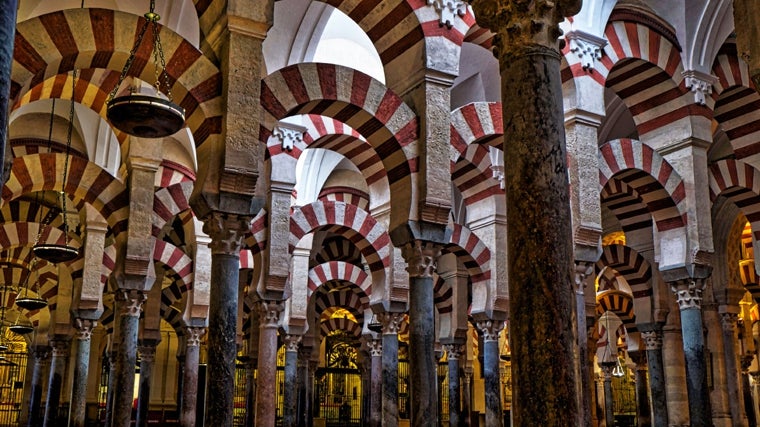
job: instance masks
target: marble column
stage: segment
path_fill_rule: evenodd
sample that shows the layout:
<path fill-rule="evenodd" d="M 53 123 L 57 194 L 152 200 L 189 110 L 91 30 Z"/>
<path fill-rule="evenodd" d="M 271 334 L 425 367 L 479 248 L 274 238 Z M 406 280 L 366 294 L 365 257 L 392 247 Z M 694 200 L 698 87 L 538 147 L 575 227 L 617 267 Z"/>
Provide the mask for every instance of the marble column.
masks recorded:
<path fill-rule="evenodd" d="M 572 282 L 573 245 L 561 81 L 558 23 L 566 16 L 572 16 L 580 10 L 581 0 L 568 0 L 560 2 L 534 2 L 507 0 L 473 0 L 472 4 L 478 24 L 496 33 L 494 51 L 500 64 L 502 105 L 505 138 L 503 143 L 505 163 L 505 184 L 508 234 L 507 263 L 509 273 L 510 333 L 513 369 L 513 423 L 518 426 L 565 426 L 570 419 L 577 423 L 579 415 L 574 346 L 574 300 Z"/>
<path fill-rule="evenodd" d="M 138 397 L 136 419 L 136 427 L 147 427 L 147 422 L 150 402 L 151 384 L 153 375 L 153 369 L 155 362 L 155 356 L 157 341 L 153 340 L 143 340 L 138 346 L 138 350 L 140 357 L 140 370 L 138 390 Z"/>
<path fill-rule="evenodd" d="M 319 417 L 320 407 L 320 403 L 316 399 L 314 386 L 315 382 L 316 373 L 318 366 L 319 361 L 315 360 L 309 359 L 308 364 L 308 382 L 313 386 L 309 388 L 309 399 L 311 407 L 311 411 L 307 419 L 307 427 L 313 427 L 313 418 Z"/>
<path fill-rule="evenodd" d="M 615 362 L 602 362 L 600 365 L 603 375 L 604 405 L 604 415 L 605 427 L 612 427 L 615 425 L 613 408 L 613 395 L 611 379 L 612 381 L 612 371 L 615 366 Z"/>
<path fill-rule="evenodd" d="M 462 424 L 467 427 L 471 426 L 471 416 L 472 388 L 472 377 L 473 375 L 472 368 L 464 368 L 463 371 L 463 397 L 462 414 L 463 420 Z"/>
<path fill-rule="evenodd" d="M 298 356 L 298 352 L 302 337 L 301 335 L 291 335 L 289 334 L 284 336 L 285 354 L 284 382 L 287 386 L 283 390 L 283 427 L 297 427 L 297 403 L 298 391 L 296 385 L 298 381 L 297 372 Z"/>
<path fill-rule="evenodd" d="M 399 418 L 398 405 L 398 333 L 403 317 L 403 313 L 384 312 L 377 315 L 378 321 L 382 323 L 382 423 L 382 427 L 397 427 Z"/>
<path fill-rule="evenodd" d="M 591 425 L 591 389 L 592 385 L 591 374 L 587 361 L 589 358 L 588 343 L 588 331 L 586 311 L 586 298 L 585 294 L 586 280 L 593 271 L 594 264 L 589 262 L 575 261 L 574 284 L 576 307 L 576 313 L 578 337 L 577 336 L 578 359 L 578 374 L 580 378 L 580 382 L 578 391 L 579 409 L 579 425 L 586 426 Z"/>
<path fill-rule="evenodd" d="M 176 400 L 177 404 L 176 407 L 178 420 L 180 417 L 181 412 L 184 390 L 184 380 L 185 358 L 184 348 L 186 345 L 184 336 L 180 336 L 182 337 L 178 337 L 178 345 L 181 350 L 178 353 L 176 357 L 177 363 L 177 375 L 176 396 Z"/>
<path fill-rule="evenodd" d="M 707 427 L 712 424 L 710 407 L 709 390 L 707 383 L 704 339 L 701 307 L 702 293 L 704 286 L 704 279 L 688 279 L 675 282 L 672 286 L 676 296 L 680 311 L 683 346 L 686 365 L 687 395 L 688 393 L 690 423 L 692 427 Z"/>
<path fill-rule="evenodd" d="M 278 301 L 262 301 L 259 308 L 260 312 L 259 316 L 260 330 L 259 337 L 256 406 L 255 418 L 257 426 L 274 426 L 276 417 L 276 369 L 277 337 L 280 317 L 284 309 L 284 305 Z"/>
<path fill-rule="evenodd" d="M 52 354 L 49 373 L 46 404 L 44 414 L 43 427 L 55 427 L 59 425 L 58 418 L 59 405 L 63 386 L 63 379 L 65 375 L 70 347 L 70 341 L 67 339 L 53 339 L 51 342 Z"/>
<path fill-rule="evenodd" d="M 311 353 L 312 349 L 304 349 L 302 346 L 302 351 L 299 352 L 298 369 L 298 385 L 299 383 L 297 422 L 298 427 L 308 427 L 307 425 L 311 412 L 311 393 L 312 383 L 310 383 L 309 370 L 309 357 Z"/>
<path fill-rule="evenodd" d="M 369 427 L 380 427 L 382 415 L 382 380 L 383 376 L 382 367 L 382 354 L 383 349 L 381 340 L 376 339 L 372 339 L 367 342 L 371 357 L 370 392 Z"/>
<path fill-rule="evenodd" d="M 475 323 L 483 338 L 483 365 L 485 388 L 485 423 L 490 427 L 501 427 L 503 424 L 503 416 L 501 404 L 501 390 L 499 356 L 499 334 L 504 326 L 504 321 L 480 320 Z"/>
<path fill-rule="evenodd" d="M 76 318 L 74 322 L 75 329 L 76 355 L 71 403 L 70 421 L 69 425 L 73 427 L 85 427 L 86 418 L 87 384 L 89 368 L 91 336 L 93 328 L 98 324 L 95 320 Z"/>
<path fill-rule="evenodd" d="M 742 397 L 742 399 L 747 420 L 748 427 L 757 427 L 757 422 L 749 379 L 749 369 L 754 359 L 753 355 L 741 356 Z"/>
<path fill-rule="evenodd" d="M 44 346 L 34 346 L 32 350 L 33 366 L 32 378 L 30 386 L 31 390 L 29 404 L 28 427 L 36 427 L 40 425 L 42 421 L 41 412 L 41 406 L 43 387 L 43 376 L 46 362 L 50 354 L 50 347 Z"/>
<path fill-rule="evenodd" d="M 115 368 L 115 383 L 113 413 L 113 427 L 130 427 L 132 414 L 137 346 L 139 318 L 146 296 L 141 290 L 129 289 L 119 289 L 115 294 L 118 316 L 117 321 L 121 339 L 116 355 Z"/>
<path fill-rule="evenodd" d="M 736 427 L 743 426 L 746 418 L 742 398 L 740 382 L 740 370 L 738 364 L 737 343 L 737 328 L 738 314 L 734 313 L 724 312 L 721 315 L 721 323 L 724 343 L 723 348 L 724 352 L 726 379 L 726 385 L 732 421 L 732 426 Z"/>
<path fill-rule="evenodd" d="M 6 118 L 9 114 L 9 104 L 11 84 L 11 67 L 13 60 L 14 45 L 18 0 L 2 0 L 0 3 L 0 117 Z M 12 161 L 12 158 L 6 159 L 7 144 L 8 136 L 8 122 L 4 118 L 0 123 L 0 175 L 2 183 L 5 183 L 6 179 L 4 171 L 6 162 Z"/>
<path fill-rule="evenodd" d="M 646 352 L 640 351 L 632 351 L 628 353 L 630 358 L 635 362 L 635 383 L 636 405 L 636 409 L 637 427 L 651 427 L 652 423 L 649 399 L 649 388 L 647 376 L 647 367 Z"/>
<path fill-rule="evenodd" d="M 247 380 L 246 383 L 246 403 L 245 426 L 255 425 L 255 407 L 256 383 L 254 375 L 257 364 L 257 358 L 249 358 L 246 373 Z"/>
<path fill-rule="evenodd" d="M 434 316 L 435 311 L 433 291 L 433 276 L 436 260 L 440 253 L 440 246 L 432 243 L 415 240 L 404 245 L 401 249 L 404 258 L 408 265 L 407 270 L 409 274 L 409 354 L 411 425 L 420 426 L 437 426 L 438 405 L 436 381 L 437 377 L 437 366 L 434 354 L 435 331 Z"/>
<path fill-rule="evenodd" d="M 212 239 L 209 245 L 211 252 L 211 283 L 208 320 L 208 352 L 206 402 L 205 425 L 219 427 L 231 427 L 233 422 L 235 371 L 237 347 L 236 332 L 238 309 L 240 250 L 243 236 L 250 228 L 250 218 L 231 214 L 227 215 L 219 212 L 213 212 L 204 219 L 203 231 Z"/>
<path fill-rule="evenodd" d="M 117 346 L 112 343 L 112 349 L 108 356 L 109 370 L 108 382 L 107 386 L 106 405 L 105 415 L 106 425 L 111 425 L 113 421 L 113 409 L 115 401 L 116 375 Z"/>
<path fill-rule="evenodd" d="M 461 344 L 450 343 L 443 346 L 447 353 L 448 371 L 449 405 L 449 425 L 452 427 L 459 427 L 460 423 L 460 415 L 461 411 L 460 406 L 461 394 L 460 396 L 459 373 L 459 361 L 463 354 L 464 346 Z"/>
<path fill-rule="evenodd" d="M 197 411 L 198 372 L 199 364 L 201 338 L 207 330 L 203 327 L 185 327 L 185 351 L 183 375 L 183 393 L 181 403 L 179 420 L 181 427 L 195 427 L 196 423 Z"/>
<path fill-rule="evenodd" d="M 647 365 L 649 377 L 652 407 L 652 420 L 654 426 L 667 426 L 668 422 L 667 399 L 662 354 L 662 330 L 661 325 L 652 325 L 645 330 L 640 326 L 642 337 L 645 343 Z"/>

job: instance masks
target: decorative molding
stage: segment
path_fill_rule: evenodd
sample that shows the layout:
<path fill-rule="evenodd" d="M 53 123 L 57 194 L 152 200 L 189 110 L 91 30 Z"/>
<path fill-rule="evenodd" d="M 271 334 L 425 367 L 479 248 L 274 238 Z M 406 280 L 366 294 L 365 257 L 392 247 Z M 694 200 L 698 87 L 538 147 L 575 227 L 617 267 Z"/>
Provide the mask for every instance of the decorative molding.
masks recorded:
<path fill-rule="evenodd" d="M 57 339 L 55 340 L 51 340 L 51 350 L 53 358 L 61 358 L 69 356 L 70 344 L 69 340 L 61 340 Z"/>
<path fill-rule="evenodd" d="M 74 319 L 75 336 L 76 340 L 81 341 L 89 341 L 91 338 L 92 331 L 95 326 L 97 326 L 97 321 L 88 319 L 78 318 Z"/>
<path fill-rule="evenodd" d="M 285 352 L 298 352 L 303 336 L 301 335 L 294 335 L 288 334 L 284 336 Z"/>
<path fill-rule="evenodd" d="M 482 334 L 484 342 L 491 341 L 498 341 L 499 337 L 499 334 L 504 327 L 504 321 L 494 321 L 490 319 L 476 321 L 476 327 Z"/>
<path fill-rule="evenodd" d="M 143 291 L 135 289 L 118 289 L 114 296 L 117 301 L 121 303 L 121 315 L 124 316 L 139 317 L 142 310 L 143 303 L 146 301 L 147 297 Z"/>
<path fill-rule="evenodd" d="M 464 347 L 462 344 L 444 344 L 443 346 L 447 354 L 448 360 L 458 360 L 463 355 Z"/>
<path fill-rule="evenodd" d="M 449 29 L 452 28 L 454 21 L 458 16 L 461 17 L 465 15 L 467 10 L 467 3 L 463 0 L 427 0 L 427 5 L 433 5 L 438 12 L 440 16 L 439 22 L 441 26 L 446 25 Z"/>
<path fill-rule="evenodd" d="M 232 214 L 225 214 L 218 212 L 212 212 L 209 216 L 204 219 L 203 232 L 207 234 L 212 240 L 208 245 L 212 252 L 212 255 L 219 254 L 238 256 L 241 247 L 244 234 L 250 230 L 251 217 L 245 216 L 240 216 Z"/>
<path fill-rule="evenodd" d="M 371 357 L 381 357 L 382 355 L 382 340 L 376 339 L 378 340 L 368 340 L 367 342 L 367 346 L 369 350 Z"/>
<path fill-rule="evenodd" d="M 156 347 L 155 345 L 139 345 L 138 348 L 139 356 L 140 354 L 141 363 L 152 363 L 155 361 Z"/>
<path fill-rule="evenodd" d="M 302 145 L 304 142 L 303 138 L 306 128 L 292 124 L 280 122 L 273 130 L 273 136 L 277 138 L 282 146 L 283 150 L 292 151 L 296 144 Z"/>
<path fill-rule="evenodd" d="M 683 72 L 685 86 L 694 93 L 694 103 L 701 105 L 706 105 L 706 98 L 712 94 L 712 86 L 718 81 L 717 77 L 713 76 L 709 74 L 694 70 L 687 70 Z"/>
<path fill-rule="evenodd" d="M 259 323 L 261 328 L 277 328 L 279 325 L 280 316 L 284 310 L 284 304 L 279 301 L 259 301 Z"/>
<path fill-rule="evenodd" d="M 574 30 L 566 33 L 565 38 L 569 45 L 570 50 L 580 61 L 583 70 L 591 72 L 595 69 L 595 62 L 602 59 L 603 50 L 607 43 L 607 40 L 579 30 Z"/>
<path fill-rule="evenodd" d="M 661 350 L 663 343 L 663 336 L 661 331 L 653 330 L 648 331 L 642 331 L 641 335 L 645 343 L 645 347 L 647 351 L 654 350 Z"/>
<path fill-rule="evenodd" d="M 184 328 L 185 334 L 186 347 L 200 347 L 201 339 L 206 332 L 206 327 L 192 327 L 188 326 Z"/>
<path fill-rule="evenodd" d="M 734 313 L 721 313 L 721 324 L 723 332 L 732 335 L 736 332 L 737 328 L 738 318 L 738 314 Z"/>
<path fill-rule="evenodd" d="M 574 279 L 575 291 L 577 295 L 583 295 L 586 284 L 586 280 L 593 271 L 595 263 L 586 261 L 577 261 L 576 259 L 575 264 L 574 275 Z"/>
<path fill-rule="evenodd" d="M 398 334 L 404 315 L 403 313 L 385 312 L 377 314 L 378 321 L 382 323 L 382 331 L 383 335 L 390 334 Z"/>
<path fill-rule="evenodd" d="M 674 282 L 671 286 L 672 290 L 676 293 L 676 297 L 680 310 L 695 309 L 700 309 L 702 301 L 702 294 L 705 284 L 704 279 L 687 279 Z"/>
<path fill-rule="evenodd" d="M 441 246 L 437 244 L 416 240 L 405 245 L 401 248 L 402 255 L 408 265 L 406 269 L 410 278 L 432 278 L 436 267 L 436 262 L 441 250 Z"/>

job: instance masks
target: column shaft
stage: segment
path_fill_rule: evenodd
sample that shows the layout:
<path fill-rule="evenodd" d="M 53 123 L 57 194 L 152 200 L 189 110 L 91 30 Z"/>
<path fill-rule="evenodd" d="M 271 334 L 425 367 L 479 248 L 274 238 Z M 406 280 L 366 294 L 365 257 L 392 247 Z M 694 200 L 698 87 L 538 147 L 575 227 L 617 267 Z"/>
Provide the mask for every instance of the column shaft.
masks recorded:
<path fill-rule="evenodd" d="M 117 351 L 114 343 L 112 344 L 114 349 L 110 353 L 108 360 L 109 364 L 109 373 L 107 387 L 106 405 L 105 416 L 105 421 L 107 425 L 112 425 L 114 412 L 113 409 L 115 401 L 116 375 L 116 357 Z"/>
<path fill-rule="evenodd" d="M 369 427 L 380 427 L 382 424 L 382 388 L 383 384 L 382 359 L 383 349 L 381 340 L 371 340 L 369 343 L 371 358 L 370 397 Z"/>
<path fill-rule="evenodd" d="M 277 302 L 261 302 L 259 346 L 258 351 L 258 361 L 256 405 L 256 426 L 274 427 L 276 418 L 276 364 L 277 342 L 277 333 L 279 318 L 283 308 L 282 304 Z"/>
<path fill-rule="evenodd" d="M 180 411 L 180 427 L 195 427 L 196 423 L 197 413 L 198 371 L 199 366 L 200 348 L 200 339 L 205 331 L 205 328 L 187 327 L 185 337 L 186 343 L 182 384 L 182 397 Z"/>
<path fill-rule="evenodd" d="M 741 398 L 740 373 L 737 351 L 736 326 L 738 319 L 738 315 L 731 313 L 721 313 L 721 323 L 723 335 L 726 379 L 726 385 L 733 427 L 738 427 L 743 426 L 745 422 L 744 406 Z"/>
<path fill-rule="evenodd" d="M 754 403 L 751 390 L 748 370 L 753 360 L 753 355 L 748 357 L 742 357 L 742 379 L 743 399 L 744 407 L 747 418 L 747 425 L 750 427 L 757 427 L 757 421 L 754 408 Z"/>
<path fill-rule="evenodd" d="M 403 315 L 399 313 L 384 313 L 377 316 L 383 324 L 382 337 L 382 427 L 398 427 L 398 408 L 398 330 Z"/>
<path fill-rule="evenodd" d="M 301 336 L 288 335 L 285 339 L 286 346 L 284 374 L 284 384 L 286 384 L 283 393 L 283 427 L 297 427 L 297 405 L 298 389 L 297 385 L 298 381 L 297 370 L 298 366 L 298 346 L 301 340 Z"/>
<path fill-rule="evenodd" d="M 593 270 L 593 264 L 584 262 L 576 261 L 575 276 L 575 293 L 577 326 L 578 370 L 580 381 L 578 389 L 579 411 L 579 423 L 583 426 L 587 426 L 591 424 L 591 388 L 592 380 L 588 362 L 589 358 L 585 290 L 586 279 Z"/>
<path fill-rule="evenodd" d="M 40 416 L 40 410 L 42 397 L 43 387 L 42 379 L 46 361 L 49 355 L 50 350 L 47 346 L 40 348 L 36 348 L 32 351 L 33 359 L 33 369 L 31 383 L 30 385 L 31 389 L 29 405 L 28 427 L 36 427 L 40 425 L 42 420 Z"/>
<path fill-rule="evenodd" d="M 409 304 L 410 328 L 409 335 L 409 366 L 411 389 L 411 424 L 415 426 L 437 426 L 437 375 L 436 362 L 434 354 L 434 313 L 433 286 L 432 277 L 410 277 Z"/>
<path fill-rule="evenodd" d="M 55 427 L 59 425 L 58 418 L 58 413 L 64 377 L 67 365 L 67 360 L 69 349 L 69 341 L 61 340 L 52 340 L 52 353 L 49 376 L 46 404 L 44 415 L 43 427 Z"/>
<path fill-rule="evenodd" d="M 649 403 L 647 373 L 646 366 L 642 364 L 646 362 L 644 360 L 640 366 L 637 362 L 635 374 L 635 384 L 636 398 L 638 427 L 652 427 L 651 414 Z"/>
<path fill-rule="evenodd" d="M 90 352 L 91 336 L 92 329 L 95 325 L 95 321 L 79 318 L 75 320 L 76 331 L 76 356 L 73 385 L 70 420 L 70 425 L 74 427 L 84 427 L 86 420 L 87 381 L 88 379 Z"/>
<path fill-rule="evenodd" d="M 138 398 L 136 420 L 136 427 L 146 427 L 147 425 L 150 400 L 152 375 L 155 359 L 155 344 L 152 344 L 139 346 L 140 362 L 140 370 L 138 390 Z"/>
<path fill-rule="evenodd" d="M 611 380 L 612 379 L 611 372 L 614 366 L 615 365 L 606 365 L 601 367 L 604 375 L 603 387 L 604 391 L 605 427 L 611 427 L 615 426 L 613 406 L 613 394 Z"/>
<path fill-rule="evenodd" d="M 246 387 L 246 406 L 245 425 L 247 426 L 254 425 L 255 421 L 255 407 L 256 385 L 254 378 L 254 374 L 257 364 L 257 360 L 252 358 L 249 362 L 246 374 L 247 378 Z"/>
<path fill-rule="evenodd" d="M 652 408 L 652 420 L 654 426 L 668 426 L 667 398 L 662 353 L 662 333 L 661 329 L 642 331 L 642 336 L 646 343 L 646 352 L 647 364 L 649 375 L 649 386 L 651 394 Z"/>
<path fill-rule="evenodd" d="M 2 0 L 0 3 L 0 117 L 7 118 L 9 111 L 9 98 L 11 86 L 11 67 L 13 60 L 14 45 L 18 0 Z M 8 122 L 4 118 L 0 124 L 0 170 L 4 169 L 6 161 L 11 159 L 5 159 L 6 151 L 6 142 L 8 139 Z M 3 176 L 2 180 L 4 184 L 5 179 Z M 4 175 L 1 171 L 0 175 Z"/>
<path fill-rule="evenodd" d="M 130 427 L 132 414 L 135 373 L 139 319 L 141 309 L 145 296 L 142 291 L 132 290 L 119 290 L 116 295 L 120 314 L 117 320 L 121 338 L 116 355 L 115 372 L 115 383 L 113 411 L 113 427 Z"/>
<path fill-rule="evenodd" d="M 501 383 L 500 378 L 499 347 L 498 343 L 500 330 L 503 328 L 503 321 L 498 321 L 487 320 L 483 321 L 477 321 L 477 327 L 481 332 L 483 339 L 483 365 L 485 388 L 485 418 L 486 424 L 490 427 L 501 427 L 503 424 L 503 416 L 501 404 Z"/>
<path fill-rule="evenodd" d="M 459 360 L 462 355 L 462 344 L 450 344 L 445 346 L 447 351 L 449 400 L 449 425 L 452 427 L 459 427 L 460 421 L 460 402 L 461 398 L 460 394 L 459 373 Z"/>

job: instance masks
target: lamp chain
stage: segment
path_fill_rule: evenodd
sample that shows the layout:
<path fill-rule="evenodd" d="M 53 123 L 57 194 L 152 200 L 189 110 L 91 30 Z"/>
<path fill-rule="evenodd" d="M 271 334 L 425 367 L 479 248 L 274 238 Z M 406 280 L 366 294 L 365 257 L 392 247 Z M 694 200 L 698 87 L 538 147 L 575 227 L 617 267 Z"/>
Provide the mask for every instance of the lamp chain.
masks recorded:
<path fill-rule="evenodd" d="M 75 68 L 72 72 L 72 91 L 69 115 L 69 124 L 67 132 L 67 137 L 64 166 L 62 174 L 62 189 L 60 194 L 61 200 L 63 224 L 64 240 L 68 241 L 68 227 L 67 218 L 66 197 L 65 189 L 68 173 L 70 151 L 73 127 L 73 123 L 75 107 L 75 103 L 77 71 Z"/>
<path fill-rule="evenodd" d="M 123 68 L 117 83 L 109 94 L 108 101 L 112 100 L 116 95 L 121 84 L 125 78 L 135 59 L 137 50 L 141 44 L 148 26 L 150 22 L 146 21 L 146 23 L 141 29 L 136 42 L 133 46 L 131 50 L 128 58 Z"/>

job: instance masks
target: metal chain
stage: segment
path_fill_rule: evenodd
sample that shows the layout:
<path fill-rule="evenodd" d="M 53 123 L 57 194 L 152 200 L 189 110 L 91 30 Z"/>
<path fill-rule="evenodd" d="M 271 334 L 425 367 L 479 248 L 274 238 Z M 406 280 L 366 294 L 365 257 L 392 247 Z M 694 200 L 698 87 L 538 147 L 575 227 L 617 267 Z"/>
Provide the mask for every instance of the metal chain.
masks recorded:
<path fill-rule="evenodd" d="M 141 29 L 136 42 L 133 46 L 131 50 L 128 58 L 121 72 L 120 76 L 116 85 L 109 94 L 108 101 L 112 100 L 115 97 L 118 90 L 127 75 L 128 71 L 131 67 L 135 59 L 137 49 L 138 49 L 141 44 L 148 26 L 151 23 L 147 20 L 145 24 Z"/>
<path fill-rule="evenodd" d="M 47 147 L 48 153 L 52 152 L 52 136 L 54 124 L 55 110 L 56 98 L 52 98 L 51 119 L 50 117 L 49 128 Z"/>
<path fill-rule="evenodd" d="M 161 69 L 163 70 L 163 74 L 164 80 L 163 84 L 165 88 L 168 99 L 173 102 L 173 97 L 171 89 L 169 82 L 169 76 L 166 68 L 166 64 L 164 54 L 161 43 L 160 35 L 158 31 L 158 24 L 154 21 L 153 30 L 155 43 L 154 44 L 154 56 L 157 50 L 160 59 Z M 157 75 L 156 87 L 160 89 L 160 83 Z"/>
<path fill-rule="evenodd" d="M 65 243 L 68 244 L 68 231 L 67 214 L 66 201 L 67 197 L 65 191 L 68 172 L 69 160 L 74 118 L 77 71 L 75 68 L 72 72 L 72 91 L 69 115 L 69 124 L 67 134 L 67 139 L 65 155 L 65 160 L 62 178 L 62 189 L 60 195 L 62 208 L 63 228 Z"/>

